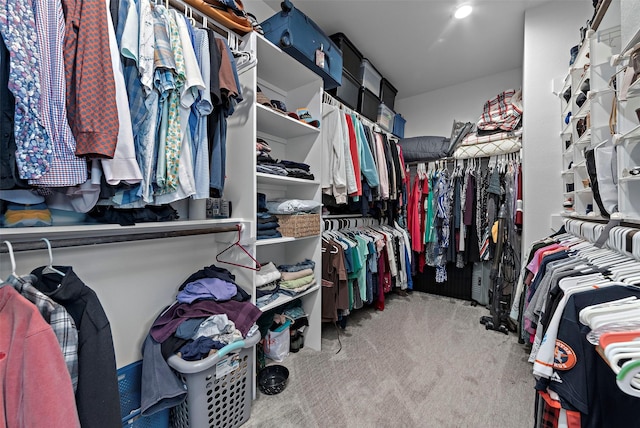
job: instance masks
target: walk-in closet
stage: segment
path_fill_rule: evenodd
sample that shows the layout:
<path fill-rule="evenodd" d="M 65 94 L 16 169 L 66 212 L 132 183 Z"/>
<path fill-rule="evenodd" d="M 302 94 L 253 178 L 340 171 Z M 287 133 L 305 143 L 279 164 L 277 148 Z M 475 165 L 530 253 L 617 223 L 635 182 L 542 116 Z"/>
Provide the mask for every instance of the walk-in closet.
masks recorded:
<path fill-rule="evenodd" d="M 635 0 L 394 1 L 222 0 L 0 0 L 0 428 L 80 427 L 84 428 L 389 427 L 633 427 L 640 421 L 640 113 L 640 4 Z"/>

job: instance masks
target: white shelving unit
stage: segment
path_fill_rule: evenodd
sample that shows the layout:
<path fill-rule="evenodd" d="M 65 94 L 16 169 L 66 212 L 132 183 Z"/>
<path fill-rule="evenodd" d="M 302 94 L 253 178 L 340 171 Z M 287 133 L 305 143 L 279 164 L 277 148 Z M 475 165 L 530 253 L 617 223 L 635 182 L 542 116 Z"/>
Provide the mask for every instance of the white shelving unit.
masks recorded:
<path fill-rule="evenodd" d="M 322 79 L 254 32 L 239 38 L 243 49 L 253 52 L 258 58 L 257 65 L 240 69 L 239 76 L 244 98 L 227 122 L 225 199 L 231 201 L 233 218 L 212 220 L 204 219 L 204 209 L 190 212 L 190 204 L 185 200 L 170 204 L 180 213 L 180 220 L 160 223 L 142 223 L 131 226 L 97 224 L 91 225 L 0 229 L 0 242 L 6 240 L 23 245 L 48 237 L 54 245 L 53 264 L 72 266 L 80 279 L 96 292 L 110 320 L 118 368 L 141 359 L 141 346 L 153 321 L 175 298 L 181 283 L 193 273 L 212 263 L 227 269 L 235 275 L 237 284 L 251 295 L 255 303 L 255 271 L 216 261 L 216 255 L 238 238 L 237 225 L 241 225 L 240 243 L 261 262 L 270 261 L 291 264 L 308 258 L 316 262 L 316 286 L 298 296 L 309 318 L 309 326 L 305 332 L 305 347 L 321 350 L 321 236 L 298 238 L 286 237 L 261 241 L 256 240 L 257 191 L 266 193 L 269 198 L 282 197 L 321 200 L 320 178 L 321 164 L 320 130 L 255 102 L 257 84 L 269 98 L 284 101 L 289 109 L 307 108 L 313 117 L 321 119 Z M 316 179 L 307 180 L 256 173 L 256 156 L 255 143 L 258 136 L 270 142 L 273 158 L 293 160 L 310 164 Z M 42 248 L 16 252 L 17 275 L 27 274 L 34 268 L 48 264 L 48 254 L 42 242 Z M 253 262 L 240 250 L 230 250 L 223 255 L 224 260 L 250 266 Z M 122 242 L 94 244 L 113 235 L 146 235 Z M 12 271 L 8 255 L 0 254 L 0 271 L 8 276 Z M 56 248 L 56 240 L 85 239 L 80 245 Z M 262 310 L 276 308 L 293 299 L 282 297 Z M 148 238 L 148 234 L 166 234 L 162 237 Z M 177 232 L 187 232 L 188 236 L 178 236 Z"/>
<path fill-rule="evenodd" d="M 640 165 L 640 118 L 636 111 L 640 108 L 640 81 L 636 81 L 629 88 L 627 100 L 618 102 L 617 131 L 621 136 L 617 142 L 618 203 L 619 215 L 623 220 L 632 221 L 640 221 L 640 176 L 629 175 L 628 171 Z M 620 18 L 622 39 L 623 46 L 620 52 L 626 55 L 640 40 L 640 26 L 638 22 L 640 15 L 637 6 L 633 1 L 621 0 L 621 14 Z M 622 69 L 629 64 L 630 59 L 625 57 L 617 69 L 619 80 L 622 80 Z"/>
<path fill-rule="evenodd" d="M 564 215 L 594 218 L 602 218 L 594 198 L 585 159 L 585 152 L 592 149 L 606 141 L 613 142 L 609 122 L 614 95 L 614 91 L 610 84 L 610 78 L 617 71 L 610 63 L 611 56 L 620 51 L 620 2 L 615 0 L 608 7 L 606 15 L 600 16 L 598 31 L 590 30 L 581 46 L 574 62 L 567 72 L 560 95 L 560 108 L 562 124 L 560 138 L 563 150 L 563 163 L 561 175 L 565 201 L 570 199 L 574 205 L 570 208 L 564 207 Z M 571 95 L 568 101 L 561 96 L 570 90 Z M 577 104 L 577 98 L 585 96 L 582 105 Z M 566 124 L 568 113 L 572 113 L 568 125 Z"/>
<path fill-rule="evenodd" d="M 242 179 L 235 182 L 228 182 L 225 192 L 241 196 L 234 206 L 234 215 L 255 219 L 257 211 L 257 192 L 264 193 L 268 200 L 279 198 L 292 198 L 321 201 L 321 148 L 320 129 L 255 102 L 257 87 L 270 99 L 283 101 L 289 111 L 295 112 L 297 108 L 306 108 L 313 118 L 321 118 L 321 108 L 323 85 L 322 79 L 258 34 L 252 34 L 247 48 L 256 54 L 258 61 L 257 66 L 240 74 L 242 90 L 249 102 L 240 104 L 228 123 L 228 146 L 235 149 L 228 151 L 227 166 L 242 170 Z M 260 240 L 256 239 L 255 221 L 252 226 L 250 246 L 261 263 L 292 264 L 309 259 L 315 262 L 316 285 L 295 297 L 283 296 L 261 308 L 263 312 L 280 307 L 299 298 L 310 323 L 305 332 L 305 346 L 311 349 L 321 350 L 321 240 L 320 235 L 300 238 L 288 237 Z M 255 142 L 259 138 L 264 139 L 272 149 L 271 156 L 275 159 L 296 161 L 309 164 L 316 179 L 309 180 L 256 172 Z M 255 296 L 255 287 L 249 293 Z"/>

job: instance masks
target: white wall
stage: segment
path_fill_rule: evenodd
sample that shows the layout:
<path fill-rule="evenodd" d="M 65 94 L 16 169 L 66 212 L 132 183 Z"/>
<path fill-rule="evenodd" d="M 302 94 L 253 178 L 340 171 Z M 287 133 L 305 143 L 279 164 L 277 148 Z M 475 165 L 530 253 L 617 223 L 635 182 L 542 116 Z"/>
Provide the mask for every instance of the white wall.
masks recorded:
<path fill-rule="evenodd" d="M 258 22 L 262 22 L 276 13 L 280 11 L 279 2 L 278 4 L 278 8 L 276 9 L 268 4 L 263 0 L 243 0 L 244 10 L 252 14 L 257 18 Z"/>
<path fill-rule="evenodd" d="M 569 69 L 570 49 L 579 42 L 579 29 L 593 13 L 591 2 L 584 2 L 550 2 L 525 12 L 525 26 L 523 76 L 524 125 L 523 130 L 523 185 L 524 207 L 523 248 L 528 248 L 533 241 L 549 235 L 552 231 L 551 218 L 554 213 L 560 212 L 562 205 L 561 154 L 560 129 L 560 99 L 552 93 L 554 79 L 564 78 Z"/>
<path fill-rule="evenodd" d="M 407 121 L 405 128 L 405 137 L 430 135 L 450 137 L 453 120 L 477 122 L 486 101 L 506 89 L 519 89 L 522 85 L 522 68 L 517 68 L 456 85 L 417 95 L 396 100 L 395 108 Z"/>

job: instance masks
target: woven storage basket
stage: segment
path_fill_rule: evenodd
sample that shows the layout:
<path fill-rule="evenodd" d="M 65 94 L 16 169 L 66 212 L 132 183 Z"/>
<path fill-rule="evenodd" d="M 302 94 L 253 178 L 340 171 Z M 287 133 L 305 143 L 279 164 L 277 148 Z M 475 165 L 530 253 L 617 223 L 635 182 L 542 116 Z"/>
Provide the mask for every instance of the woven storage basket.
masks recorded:
<path fill-rule="evenodd" d="M 278 229 L 283 236 L 290 237 L 300 237 L 316 235 L 320 235 L 320 214 L 316 213 L 310 214 L 277 215 L 279 225 Z"/>

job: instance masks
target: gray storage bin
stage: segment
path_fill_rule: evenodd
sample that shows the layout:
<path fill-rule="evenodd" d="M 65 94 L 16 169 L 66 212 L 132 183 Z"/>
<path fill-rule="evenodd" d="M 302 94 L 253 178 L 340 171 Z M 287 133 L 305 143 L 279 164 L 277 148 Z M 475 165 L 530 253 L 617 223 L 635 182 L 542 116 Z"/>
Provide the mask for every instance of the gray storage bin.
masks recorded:
<path fill-rule="evenodd" d="M 362 86 L 372 92 L 375 96 L 379 98 L 380 94 L 380 87 L 382 76 L 375 68 L 368 59 L 364 58 L 361 63 L 360 72 L 360 82 Z"/>
<path fill-rule="evenodd" d="M 171 427 L 176 428 L 235 428 L 245 423 L 250 418 L 252 401 L 254 356 L 253 348 L 260 340 L 260 334 L 256 333 L 245 340 L 235 342 L 220 349 L 217 353 L 199 361 L 186 361 L 175 355 L 168 358 L 167 362 L 171 368 L 175 370 L 187 387 L 187 397 L 185 401 L 171 410 Z"/>
<path fill-rule="evenodd" d="M 489 293 L 492 283 L 490 276 L 492 261 L 485 261 L 483 262 L 477 262 L 473 263 L 472 282 L 472 299 L 481 305 L 489 305 Z"/>

